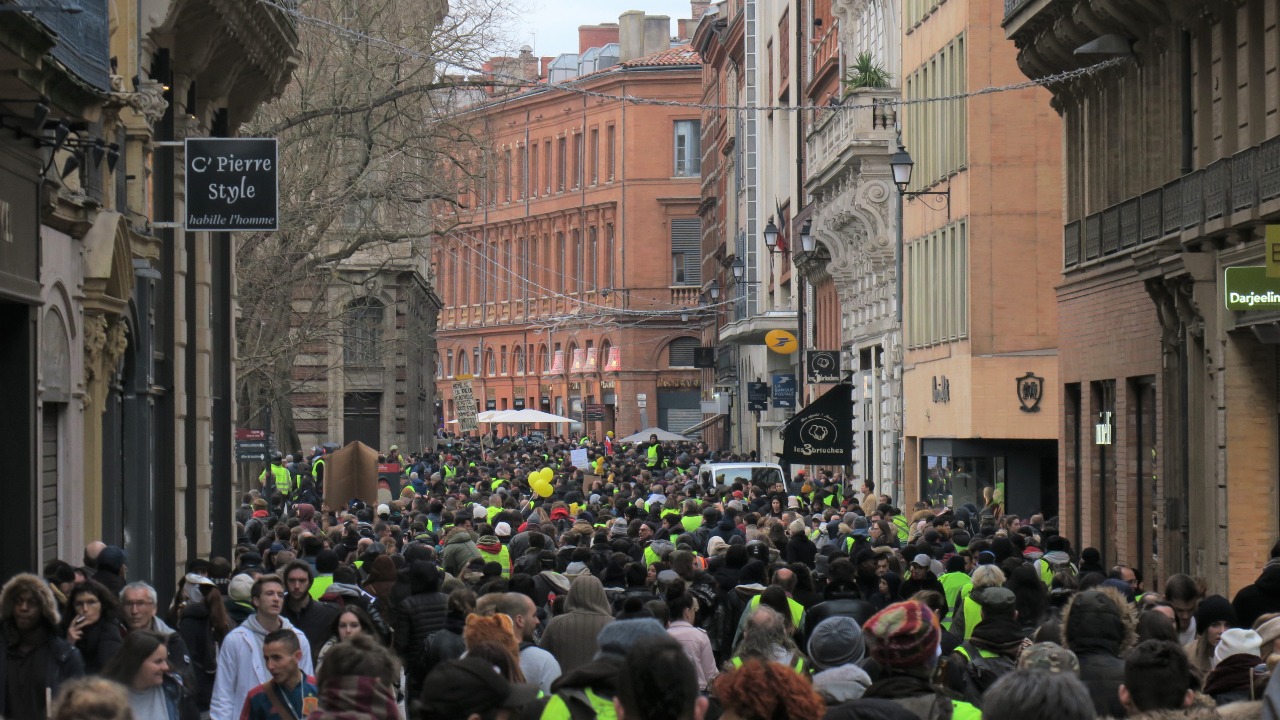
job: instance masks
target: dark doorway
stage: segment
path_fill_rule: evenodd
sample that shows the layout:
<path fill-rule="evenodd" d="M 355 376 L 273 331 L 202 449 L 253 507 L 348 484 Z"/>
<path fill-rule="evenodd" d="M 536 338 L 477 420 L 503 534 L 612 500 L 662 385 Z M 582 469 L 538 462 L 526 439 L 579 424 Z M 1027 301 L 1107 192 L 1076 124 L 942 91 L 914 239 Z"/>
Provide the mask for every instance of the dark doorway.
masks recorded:
<path fill-rule="evenodd" d="M 380 410 L 382 394 L 374 392 L 344 394 L 344 429 L 343 440 L 344 444 L 357 440 L 374 449 L 380 449 Z"/>

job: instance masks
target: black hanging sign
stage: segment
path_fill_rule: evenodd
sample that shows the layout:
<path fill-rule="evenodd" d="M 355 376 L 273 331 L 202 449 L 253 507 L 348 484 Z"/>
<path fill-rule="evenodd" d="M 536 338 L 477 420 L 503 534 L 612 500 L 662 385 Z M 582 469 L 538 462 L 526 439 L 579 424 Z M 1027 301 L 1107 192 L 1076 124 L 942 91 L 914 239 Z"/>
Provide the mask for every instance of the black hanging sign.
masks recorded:
<path fill-rule="evenodd" d="M 189 138 L 185 141 L 186 201 L 185 229 L 191 231 L 277 231 L 279 226 L 278 195 L 278 163 L 277 142 L 275 138 Z"/>
<path fill-rule="evenodd" d="M 853 447 L 852 410 L 852 386 L 846 382 L 837 385 L 797 413 L 783 428 L 783 451 L 780 456 L 783 463 L 807 465 L 846 465 L 850 463 Z"/>
<path fill-rule="evenodd" d="M 839 351 L 821 351 L 811 350 L 806 352 L 806 375 L 808 384 L 837 383 L 841 381 L 841 364 Z"/>
<path fill-rule="evenodd" d="M 770 394 L 770 387 L 767 383 L 761 382 L 750 382 L 748 384 L 747 411 L 767 411 Z"/>

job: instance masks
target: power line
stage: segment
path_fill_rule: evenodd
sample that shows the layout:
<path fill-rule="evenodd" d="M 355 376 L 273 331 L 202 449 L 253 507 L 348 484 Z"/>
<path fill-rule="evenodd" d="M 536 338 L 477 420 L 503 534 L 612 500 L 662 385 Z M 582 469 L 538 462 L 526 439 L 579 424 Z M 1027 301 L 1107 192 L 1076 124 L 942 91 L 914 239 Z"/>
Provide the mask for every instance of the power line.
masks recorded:
<path fill-rule="evenodd" d="M 549 89 L 604 100 L 610 100 L 640 105 L 723 111 L 838 111 L 907 106 L 964 99 L 986 95 L 1052 85 L 1094 74 L 1132 60 L 1127 57 L 1116 57 L 1082 68 L 1057 73 L 1017 83 L 1000 86 L 993 86 L 946 96 L 904 99 L 894 99 L 858 104 L 804 105 L 742 105 L 712 104 L 651 98 L 627 94 L 612 94 L 583 88 L 569 82 L 563 83 L 538 83 L 529 90 Z M 372 45 L 376 45 L 406 56 L 479 75 L 527 86 L 530 82 L 528 78 L 498 71 L 473 67 L 454 60 L 413 49 L 319 18 L 309 16 L 297 9 L 272 0 L 260 0 L 265 4 L 301 21 Z M 481 105 L 458 114 L 463 114 L 483 109 Z M 593 74 L 572 79 L 581 80 L 597 76 Z M 503 101 L 512 99 L 504 96 Z"/>

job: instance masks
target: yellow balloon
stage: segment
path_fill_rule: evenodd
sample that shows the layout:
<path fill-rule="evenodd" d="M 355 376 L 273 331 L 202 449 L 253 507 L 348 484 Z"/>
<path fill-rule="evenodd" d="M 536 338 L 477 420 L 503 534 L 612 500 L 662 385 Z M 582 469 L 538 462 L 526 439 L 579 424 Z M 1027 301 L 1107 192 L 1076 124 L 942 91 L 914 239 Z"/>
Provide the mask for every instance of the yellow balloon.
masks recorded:
<path fill-rule="evenodd" d="M 554 471 L 550 468 L 543 468 L 540 472 L 540 476 L 543 481 L 549 484 L 554 478 Z"/>
<path fill-rule="evenodd" d="M 553 487 L 548 483 L 544 481 L 539 483 L 533 487 L 535 493 L 540 497 L 545 498 L 550 496 L 553 492 Z"/>
<path fill-rule="evenodd" d="M 527 477 L 528 481 L 531 486 L 541 477 L 538 471 L 530 471 Z"/>

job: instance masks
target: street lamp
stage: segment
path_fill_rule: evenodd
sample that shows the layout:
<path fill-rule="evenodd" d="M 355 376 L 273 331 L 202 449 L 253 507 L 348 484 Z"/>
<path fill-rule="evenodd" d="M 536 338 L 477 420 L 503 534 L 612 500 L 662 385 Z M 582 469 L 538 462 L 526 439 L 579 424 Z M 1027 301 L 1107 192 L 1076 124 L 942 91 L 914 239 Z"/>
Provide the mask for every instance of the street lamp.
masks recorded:
<path fill-rule="evenodd" d="M 801 248 L 803 252 L 808 253 L 814 252 L 816 248 L 816 240 L 811 233 L 812 225 L 811 220 L 806 220 L 800 231 Z"/>
<path fill-rule="evenodd" d="M 774 251 L 778 242 L 779 230 L 773 219 L 771 218 L 764 229 L 763 234 L 765 243 L 770 252 Z"/>
<path fill-rule="evenodd" d="M 745 274 L 745 266 L 741 258 L 739 257 L 734 260 L 731 266 L 732 275 L 736 283 L 742 281 Z"/>
<path fill-rule="evenodd" d="M 709 296 L 713 302 L 719 300 L 720 288 L 718 282 L 713 280 L 708 287 L 708 292 Z"/>

